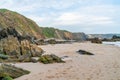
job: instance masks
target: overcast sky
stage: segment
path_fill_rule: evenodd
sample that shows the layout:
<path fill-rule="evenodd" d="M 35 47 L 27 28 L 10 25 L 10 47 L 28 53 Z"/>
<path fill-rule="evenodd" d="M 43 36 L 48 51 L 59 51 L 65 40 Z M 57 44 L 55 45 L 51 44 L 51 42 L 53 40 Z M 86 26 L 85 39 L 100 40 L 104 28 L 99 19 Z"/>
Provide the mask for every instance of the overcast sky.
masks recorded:
<path fill-rule="evenodd" d="M 120 33 L 120 0 L 1 0 L 0 3 L 0 8 L 4 8 L 15 11 L 33 20 L 40 26 L 45 26 L 68 30 L 73 32 L 77 32 L 94 33 Z"/>

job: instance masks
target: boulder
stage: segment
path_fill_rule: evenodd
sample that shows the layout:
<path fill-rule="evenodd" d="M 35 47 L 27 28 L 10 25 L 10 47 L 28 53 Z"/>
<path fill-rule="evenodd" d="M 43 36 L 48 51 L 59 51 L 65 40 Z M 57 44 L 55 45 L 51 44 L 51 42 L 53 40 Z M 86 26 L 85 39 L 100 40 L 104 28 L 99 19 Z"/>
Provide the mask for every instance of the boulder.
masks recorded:
<path fill-rule="evenodd" d="M 64 61 L 59 57 L 53 54 L 49 55 L 44 55 L 40 56 L 39 61 L 45 64 L 54 63 L 64 63 Z"/>
<path fill-rule="evenodd" d="M 84 50 L 79 50 L 76 52 L 82 55 L 95 55 L 92 53 L 88 52 Z"/>

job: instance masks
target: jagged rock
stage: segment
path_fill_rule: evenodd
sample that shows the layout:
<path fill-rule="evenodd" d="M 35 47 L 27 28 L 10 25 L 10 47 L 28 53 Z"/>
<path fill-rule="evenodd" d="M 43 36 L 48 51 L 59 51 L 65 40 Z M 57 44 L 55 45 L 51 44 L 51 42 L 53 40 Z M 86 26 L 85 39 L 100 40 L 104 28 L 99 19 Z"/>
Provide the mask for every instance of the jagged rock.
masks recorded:
<path fill-rule="evenodd" d="M 43 50 L 36 45 L 31 43 L 31 38 L 22 36 L 17 36 L 19 35 L 17 31 L 13 28 L 7 28 L 1 31 L 0 32 L 1 34 L 2 32 L 6 34 L 4 35 L 0 34 L 1 39 L 0 42 L 0 52 L 2 52 L 1 54 L 9 55 L 11 58 L 16 58 L 20 61 L 25 61 L 23 62 L 30 61 L 30 57 L 41 56 L 41 55 L 43 52 Z"/>
<path fill-rule="evenodd" d="M 13 35 L 15 37 L 20 38 L 21 37 L 19 33 L 14 29 L 16 28 L 10 27 L 9 28 L 5 28 L 0 31 L 0 39 L 2 39 L 8 37 L 9 35 Z"/>
<path fill-rule="evenodd" d="M 13 56 L 17 57 L 21 55 L 20 52 L 20 44 L 17 38 L 13 36 L 8 36 L 8 37 L 1 40 L 0 41 L 0 51 L 7 55 Z"/>
<path fill-rule="evenodd" d="M 41 56 L 43 53 L 44 52 L 41 48 L 34 44 L 29 45 L 31 46 L 31 51 L 32 55 L 31 53 L 32 57 Z"/>
<path fill-rule="evenodd" d="M 27 40 L 23 40 L 22 42 L 21 40 L 21 47 L 20 45 L 21 52 L 21 56 L 19 57 L 19 61 L 25 62 L 29 62 L 30 61 L 31 57 L 37 57 L 42 55 L 43 54 L 43 50 L 36 45 L 34 44 L 29 44 L 31 43 Z"/>
<path fill-rule="evenodd" d="M 22 68 L 18 68 L 12 65 L 5 64 L 1 64 L 0 69 L 0 77 L 4 77 L 9 76 L 13 78 L 17 78 L 23 75 L 31 73 L 29 71 L 21 69 Z"/>
<path fill-rule="evenodd" d="M 30 50 L 31 46 L 30 48 L 30 42 L 28 40 L 24 40 L 22 41 L 21 42 L 21 47 L 20 45 L 21 51 L 21 55 L 30 54 L 31 54 Z"/>

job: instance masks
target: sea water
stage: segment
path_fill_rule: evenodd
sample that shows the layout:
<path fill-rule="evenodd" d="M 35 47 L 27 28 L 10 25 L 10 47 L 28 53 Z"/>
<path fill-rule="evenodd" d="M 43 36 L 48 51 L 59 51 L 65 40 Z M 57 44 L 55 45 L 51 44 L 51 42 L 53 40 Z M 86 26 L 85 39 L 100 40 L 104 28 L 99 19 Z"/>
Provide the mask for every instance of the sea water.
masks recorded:
<path fill-rule="evenodd" d="M 120 47 L 120 41 L 116 41 L 118 42 L 103 42 L 103 44 L 114 45 L 115 45 Z"/>

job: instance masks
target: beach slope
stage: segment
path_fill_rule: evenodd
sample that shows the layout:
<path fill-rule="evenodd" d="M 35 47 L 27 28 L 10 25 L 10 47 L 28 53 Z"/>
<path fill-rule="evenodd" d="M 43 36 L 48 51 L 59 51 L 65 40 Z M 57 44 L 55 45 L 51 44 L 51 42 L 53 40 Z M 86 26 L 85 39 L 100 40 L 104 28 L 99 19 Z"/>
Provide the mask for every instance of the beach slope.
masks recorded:
<path fill-rule="evenodd" d="M 14 80 L 120 80 L 120 48 L 112 45 L 99 44 L 85 43 L 73 43 L 71 44 L 62 44 L 50 45 L 46 45 L 40 46 L 45 52 L 45 54 L 55 54 L 61 57 L 65 56 L 64 61 L 65 59 L 66 63 L 57 63 L 51 64 L 33 63 L 16 63 L 15 65 L 17 66 L 25 69 L 30 71 L 32 72 L 28 75 L 26 75 L 16 79 Z M 82 50 L 88 51 L 94 54 L 95 55 L 80 55 L 75 51 Z"/>

